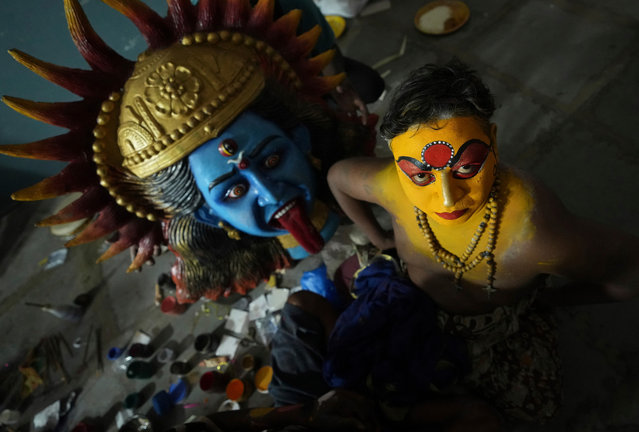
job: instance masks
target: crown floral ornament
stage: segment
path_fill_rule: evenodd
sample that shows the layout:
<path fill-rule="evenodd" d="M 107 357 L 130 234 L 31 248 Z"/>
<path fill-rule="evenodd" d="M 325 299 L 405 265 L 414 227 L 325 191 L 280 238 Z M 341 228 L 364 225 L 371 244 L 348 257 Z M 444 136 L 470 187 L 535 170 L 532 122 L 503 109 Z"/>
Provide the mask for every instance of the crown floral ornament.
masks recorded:
<path fill-rule="evenodd" d="M 81 101 L 45 103 L 6 96 L 2 100 L 15 111 L 40 121 L 69 129 L 67 133 L 31 143 L 0 145 L 0 153 L 10 156 L 69 162 L 59 173 L 13 194 L 12 199 L 27 201 L 49 199 L 73 192 L 82 192 L 81 197 L 55 214 L 39 222 L 39 226 L 62 224 L 90 217 L 93 222 L 66 244 L 72 246 L 93 241 L 117 231 L 117 239 L 98 260 L 105 260 L 136 244 L 139 251 L 127 271 L 138 268 L 151 257 L 154 247 L 166 241 L 166 224 L 174 215 L 170 206 L 158 206 L 151 198 L 140 192 L 140 181 L 181 160 L 203 143 L 215 137 L 255 100 L 267 83 L 273 81 L 306 100 L 314 101 L 338 85 L 343 75 L 321 76 L 320 72 L 332 59 L 332 50 L 309 59 L 320 32 L 318 26 L 300 35 L 295 35 L 302 13 L 296 9 L 273 20 L 274 0 L 260 0 L 253 6 L 246 0 L 201 0 L 195 4 L 188 0 L 168 0 L 168 16 L 162 17 L 140 0 L 102 0 L 131 20 L 146 39 L 149 48 L 132 61 L 114 51 L 94 31 L 77 0 L 63 0 L 71 37 L 91 69 L 75 69 L 44 62 L 18 50 L 9 51 L 13 58 L 35 73 L 81 97 Z"/>

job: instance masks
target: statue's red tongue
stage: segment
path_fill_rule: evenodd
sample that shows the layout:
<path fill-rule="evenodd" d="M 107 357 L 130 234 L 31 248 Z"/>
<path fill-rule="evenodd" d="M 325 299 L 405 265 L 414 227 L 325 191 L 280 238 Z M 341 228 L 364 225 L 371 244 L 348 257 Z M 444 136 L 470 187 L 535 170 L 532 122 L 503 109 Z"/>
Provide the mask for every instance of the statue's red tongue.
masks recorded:
<path fill-rule="evenodd" d="M 320 234 L 312 224 L 303 205 L 296 201 L 292 208 L 277 219 L 277 221 L 283 228 L 287 230 L 306 251 L 312 254 L 318 253 L 324 247 L 324 241 Z"/>

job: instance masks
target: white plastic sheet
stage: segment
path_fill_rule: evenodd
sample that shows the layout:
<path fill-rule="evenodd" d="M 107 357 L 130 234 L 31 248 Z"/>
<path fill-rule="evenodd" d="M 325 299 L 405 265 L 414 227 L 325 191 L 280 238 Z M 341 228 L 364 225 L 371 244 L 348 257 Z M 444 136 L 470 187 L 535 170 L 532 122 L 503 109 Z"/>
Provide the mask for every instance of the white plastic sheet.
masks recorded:
<path fill-rule="evenodd" d="M 355 17 L 366 4 L 369 0 L 313 0 L 320 9 L 323 15 L 337 15 L 349 18 Z"/>

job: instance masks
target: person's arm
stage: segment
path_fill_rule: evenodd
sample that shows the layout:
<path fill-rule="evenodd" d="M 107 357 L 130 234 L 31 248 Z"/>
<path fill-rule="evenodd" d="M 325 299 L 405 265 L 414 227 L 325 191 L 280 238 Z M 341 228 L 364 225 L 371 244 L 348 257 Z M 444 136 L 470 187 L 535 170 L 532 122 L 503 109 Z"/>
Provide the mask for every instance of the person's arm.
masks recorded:
<path fill-rule="evenodd" d="M 378 194 L 379 186 L 377 182 L 377 177 L 381 172 L 389 167 L 390 159 L 372 158 L 353 158 L 339 161 L 332 166 L 328 173 L 328 183 L 335 198 L 343 211 L 369 238 L 374 245 L 382 250 L 389 249 L 395 247 L 393 235 L 383 229 L 375 217 L 369 203 L 381 205 Z"/>
<path fill-rule="evenodd" d="M 571 214 L 554 194 L 542 185 L 536 185 L 536 199 L 538 206 L 535 217 L 538 232 L 536 235 L 534 256 L 541 272 L 555 275 L 570 279 L 571 283 L 558 287 L 551 287 L 545 295 L 551 301 L 556 304 L 567 305 L 627 300 L 639 295 L 639 239 L 635 236 Z"/>
<path fill-rule="evenodd" d="M 364 102 L 353 86 L 347 74 L 342 81 L 331 93 L 331 97 L 336 103 L 338 110 L 345 112 L 347 115 L 360 118 L 362 124 L 366 125 L 369 114 L 368 110 Z M 336 44 L 331 48 L 335 50 L 334 59 L 323 69 L 323 74 L 327 76 L 336 75 L 340 73 L 346 73 L 343 56 L 338 46 Z"/>

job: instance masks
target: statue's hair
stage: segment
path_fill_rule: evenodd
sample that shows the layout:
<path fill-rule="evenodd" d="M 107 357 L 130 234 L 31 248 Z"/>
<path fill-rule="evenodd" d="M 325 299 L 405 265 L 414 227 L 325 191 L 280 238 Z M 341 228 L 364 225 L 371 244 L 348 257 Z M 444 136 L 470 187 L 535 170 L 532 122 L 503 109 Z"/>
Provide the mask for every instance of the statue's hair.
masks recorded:
<path fill-rule="evenodd" d="M 244 295 L 261 281 L 267 279 L 274 271 L 290 266 L 290 260 L 285 250 L 276 238 L 257 237 L 242 233 L 238 240 L 228 238 L 225 230 L 212 228 L 189 215 L 173 217 L 168 227 L 169 246 L 177 258 L 172 273 L 177 276 L 178 297 L 185 301 L 195 301 L 202 296 L 215 300 L 221 295 L 226 296 L 233 292 Z"/>
<path fill-rule="evenodd" d="M 432 64 L 427 64 L 413 71 L 394 93 L 380 128 L 380 135 L 388 141 L 405 132 L 414 125 L 427 124 L 440 119 L 456 117 L 473 116 L 482 121 L 487 129 L 495 109 L 494 99 L 489 90 L 473 70 L 458 60 L 454 59 L 443 66 Z"/>

